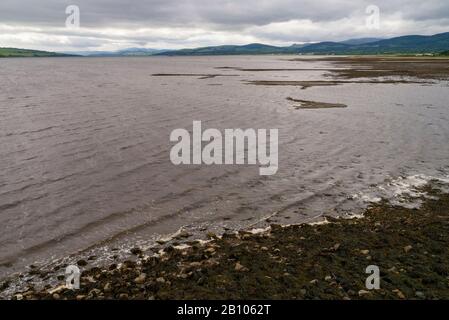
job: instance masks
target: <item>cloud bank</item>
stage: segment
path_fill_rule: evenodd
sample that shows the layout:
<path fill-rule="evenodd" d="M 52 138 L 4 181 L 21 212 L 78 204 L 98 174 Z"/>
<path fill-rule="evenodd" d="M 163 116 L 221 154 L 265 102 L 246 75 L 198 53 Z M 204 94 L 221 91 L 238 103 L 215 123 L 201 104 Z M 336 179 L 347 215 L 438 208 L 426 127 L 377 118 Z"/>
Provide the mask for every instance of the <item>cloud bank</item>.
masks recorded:
<path fill-rule="evenodd" d="M 0 4 L 0 47 L 14 47 L 58 51 L 114 50 L 132 47 L 163 48 L 178 48 L 228 44 L 243 44 L 257 42 L 278 45 L 319 41 L 338 41 L 350 38 L 371 37 L 390 37 L 408 34 L 432 34 L 449 31 L 449 0 L 432 0 L 424 2 L 420 0 L 374 0 L 370 1 L 334 0 L 138 0 L 2 0 Z M 80 29 L 66 29 L 66 8 L 70 5 L 77 5 L 80 10 Z M 366 23 L 367 15 L 366 8 L 372 4 L 380 8 L 380 23 L 377 29 L 369 28 Z"/>

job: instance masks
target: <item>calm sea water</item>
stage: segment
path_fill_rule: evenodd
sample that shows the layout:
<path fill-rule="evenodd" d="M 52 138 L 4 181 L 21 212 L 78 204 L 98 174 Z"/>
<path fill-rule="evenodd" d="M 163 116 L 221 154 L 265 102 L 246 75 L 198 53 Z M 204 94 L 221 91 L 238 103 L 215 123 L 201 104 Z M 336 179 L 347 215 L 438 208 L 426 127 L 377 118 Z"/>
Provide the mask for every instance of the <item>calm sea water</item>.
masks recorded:
<path fill-rule="evenodd" d="M 62 58 L 20 59 L 0 59 L 0 276 L 7 275 L 37 261 L 46 261 L 96 248 L 104 248 L 154 239 L 183 227 L 195 233 L 209 229 L 217 231 L 262 225 L 261 218 L 272 216 L 271 222 L 290 223 L 310 221 L 324 214 L 340 214 L 359 211 L 365 203 L 354 198 L 354 194 L 386 195 L 375 187 L 391 179 L 419 174 L 431 177 L 447 175 L 449 162 L 449 91 L 446 83 L 425 84 L 356 84 L 302 89 L 294 86 L 257 86 L 246 84 L 245 80 L 319 80 L 325 78 L 323 68 L 335 68 L 330 63 L 307 61 L 289 61 L 289 57 L 269 56 L 259 57 L 240 56 L 232 57 Z M 279 128 L 279 172 L 273 176 L 259 176 L 258 166 L 174 166 L 169 159 L 171 131 L 178 128 L 191 129 L 193 120 L 201 120 L 204 128 Z M 346 109 L 296 110 L 286 97 L 348 104 Z M 306 71 L 240 71 L 221 67 L 292 69 L 318 69 Z M 183 76 L 155 77 L 155 73 L 185 74 Z M 216 77 L 201 79 L 201 74 L 220 74 Z"/>

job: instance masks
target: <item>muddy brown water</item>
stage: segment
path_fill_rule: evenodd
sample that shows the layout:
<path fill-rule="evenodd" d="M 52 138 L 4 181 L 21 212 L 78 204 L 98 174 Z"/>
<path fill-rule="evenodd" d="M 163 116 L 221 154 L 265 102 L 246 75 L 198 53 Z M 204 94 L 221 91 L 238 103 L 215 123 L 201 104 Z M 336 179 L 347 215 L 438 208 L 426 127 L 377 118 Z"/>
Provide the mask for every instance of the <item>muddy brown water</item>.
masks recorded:
<path fill-rule="evenodd" d="M 373 193 L 387 179 L 418 174 L 430 177 L 447 175 L 449 162 L 449 91 L 447 82 L 393 84 L 351 83 L 302 89 L 294 86 L 247 85 L 249 81 L 328 81 L 327 70 L 340 67 L 325 61 L 291 61 L 292 57 L 270 56 L 239 56 L 229 57 L 66 58 L 0 59 L 0 279 L 33 263 L 44 262 L 89 250 L 98 250 L 98 257 L 109 248 L 150 241 L 184 227 L 192 233 L 263 226 L 263 219 L 271 216 L 271 223 L 292 223 L 310 221 L 325 214 L 337 215 L 360 210 L 367 204 L 351 197 L 362 192 Z M 178 128 L 191 129 L 193 120 L 201 120 L 204 128 L 250 128 L 279 129 L 279 172 L 273 176 L 259 176 L 259 166 L 174 166 L 169 159 L 171 131 Z M 286 98 L 348 105 L 345 109 L 297 110 Z"/>

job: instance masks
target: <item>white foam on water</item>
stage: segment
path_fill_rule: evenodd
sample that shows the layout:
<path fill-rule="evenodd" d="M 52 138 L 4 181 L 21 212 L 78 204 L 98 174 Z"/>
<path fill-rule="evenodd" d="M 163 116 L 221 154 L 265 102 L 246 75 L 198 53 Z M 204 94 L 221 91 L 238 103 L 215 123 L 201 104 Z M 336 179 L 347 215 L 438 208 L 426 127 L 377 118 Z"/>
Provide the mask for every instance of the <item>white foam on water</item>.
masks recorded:
<path fill-rule="evenodd" d="M 449 176 L 442 176 L 440 177 L 421 174 L 406 176 L 388 180 L 385 184 L 376 186 L 367 191 L 363 191 L 353 195 L 352 198 L 369 204 L 378 203 L 384 199 L 388 201 L 392 204 L 407 207 L 415 207 L 419 202 L 419 198 L 424 197 L 428 197 L 427 193 L 422 188 L 433 181 L 438 182 L 444 185 L 449 185 Z M 440 188 L 440 186 L 436 186 L 435 187 Z"/>

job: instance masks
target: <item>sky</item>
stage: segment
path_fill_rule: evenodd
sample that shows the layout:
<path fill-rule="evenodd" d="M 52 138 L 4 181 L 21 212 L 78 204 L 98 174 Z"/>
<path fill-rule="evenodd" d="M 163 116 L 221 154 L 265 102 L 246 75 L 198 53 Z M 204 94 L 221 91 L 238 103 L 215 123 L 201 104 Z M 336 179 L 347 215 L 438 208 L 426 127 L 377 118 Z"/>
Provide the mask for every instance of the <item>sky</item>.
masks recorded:
<path fill-rule="evenodd" d="M 63 52 L 72 51 L 111 51 L 134 47 L 165 49 L 189 48 L 214 45 L 260 43 L 283 46 L 298 43 L 326 41 L 340 41 L 352 38 L 377 37 L 386 38 L 410 34 L 430 35 L 449 31 L 449 0 L 242 0 L 0 0 L 0 47 L 13 47 Z M 79 14 L 71 9 L 74 5 L 79 9 Z"/>

